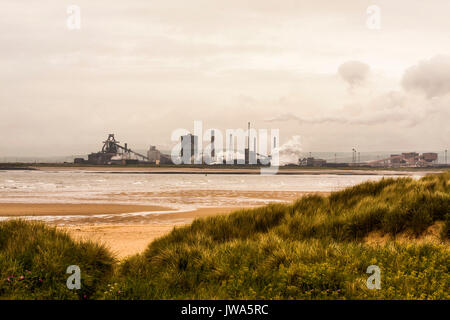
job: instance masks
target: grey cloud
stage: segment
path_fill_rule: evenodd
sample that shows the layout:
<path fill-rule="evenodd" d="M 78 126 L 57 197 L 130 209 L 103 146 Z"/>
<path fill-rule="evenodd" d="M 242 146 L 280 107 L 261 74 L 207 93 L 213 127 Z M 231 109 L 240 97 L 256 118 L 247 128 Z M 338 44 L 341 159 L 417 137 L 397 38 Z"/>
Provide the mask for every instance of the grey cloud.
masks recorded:
<path fill-rule="evenodd" d="M 370 71 L 370 66 L 362 62 L 356 61 L 349 61 L 342 64 L 338 69 L 338 74 L 352 87 L 364 83 Z"/>
<path fill-rule="evenodd" d="M 402 80 L 405 91 L 390 91 L 373 98 L 367 103 L 354 103 L 350 105 L 346 105 L 341 109 L 330 114 L 310 117 L 301 117 L 288 112 L 265 121 L 274 122 L 282 122 L 294 120 L 302 124 L 320 124 L 331 123 L 355 125 L 381 125 L 389 123 L 394 123 L 410 127 L 415 126 L 425 121 L 431 116 L 444 113 L 447 108 L 448 102 L 444 95 L 450 92 L 450 56 L 437 56 L 429 60 L 423 61 L 416 65 L 407 69 Z M 339 73 L 351 86 L 362 82 L 367 76 L 369 69 L 368 65 L 355 61 L 342 64 L 339 68 Z M 414 94 L 417 90 L 423 92 L 426 96 Z"/>
<path fill-rule="evenodd" d="M 415 90 L 423 92 L 428 98 L 438 97 L 450 93 L 450 56 L 443 55 L 439 55 L 428 60 L 422 61 L 416 65 L 409 68 L 405 71 L 402 81 L 402 84 L 405 90 L 409 91 L 413 91 Z"/>

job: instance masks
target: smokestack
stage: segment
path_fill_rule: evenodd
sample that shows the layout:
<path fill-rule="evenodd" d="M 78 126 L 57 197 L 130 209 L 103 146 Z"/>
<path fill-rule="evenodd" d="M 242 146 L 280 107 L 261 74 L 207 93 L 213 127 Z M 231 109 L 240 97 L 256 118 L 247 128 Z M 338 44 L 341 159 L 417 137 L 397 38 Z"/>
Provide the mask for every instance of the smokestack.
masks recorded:
<path fill-rule="evenodd" d="M 249 151 L 250 149 L 250 122 L 248 122 L 248 146 L 247 147 Z"/>
<path fill-rule="evenodd" d="M 234 135 L 230 134 L 230 139 L 229 152 L 231 152 L 231 154 L 229 156 L 231 157 L 230 161 L 234 159 L 234 155 L 233 140 L 233 136 Z"/>
<path fill-rule="evenodd" d="M 180 141 L 181 147 L 180 156 L 183 157 L 183 148 L 184 150 L 183 145 L 183 136 L 180 136 Z"/>
<path fill-rule="evenodd" d="M 211 130 L 211 158 L 214 158 L 215 156 L 215 147 L 214 143 L 215 141 L 214 130 Z"/>

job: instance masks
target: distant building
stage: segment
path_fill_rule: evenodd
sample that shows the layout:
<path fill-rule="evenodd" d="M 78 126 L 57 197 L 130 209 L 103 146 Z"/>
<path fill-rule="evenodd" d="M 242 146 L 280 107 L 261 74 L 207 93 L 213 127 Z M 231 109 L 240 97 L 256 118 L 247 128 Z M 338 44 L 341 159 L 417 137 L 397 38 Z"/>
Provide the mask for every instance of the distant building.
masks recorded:
<path fill-rule="evenodd" d="M 180 154 L 182 163 L 185 164 L 193 164 L 195 159 L 198 155 L 198 137 L 194 135 L 190 134 L 186 134 L 188 135 L 181 136 L 181 152 Z"/>
<path fill-rule="evenodd" d="M 160 157 L 160 162 L 158 163 L 163 164 L 173 164 L 172 159 L 170 155 L 161 154 Z"/>
<path fill-rule="evenodd" d="M 92 153 L 88 155 L 88 162 L 91 164 L 95 164 L 99 165 L 108 164 L 111 160 L 116 154 L 114 153 L 107 153 L 100 152 L 96 153 Z"/>
<path fill-rule="evenodd" d="M 82 164 L 86 162 L 84 158 L 75 158 L 74 160 L 74 164 Z"/>
<path fill-rule="evenodd" d="M 419 154 L 416 152 L 410 152 L 408 153 L 402 153 L 402 159 L 407 165 L 412 166 L 416 165 L 419 160 Z"/>
<path fill-rule="evenodd" d="M 155 146 L 150 146 L 150 148 L 147 153 L 148 161 L 152 163 L 159 164 L 161 159 L 161 152 L 158 150 L 157 150 Z"/>
<path fill-rule="evenodd" d="M 399 166 L 402 162 L 402 155 L 398 154 L 391 154 L 390 157 L 390 163 L 393 165 L 397 165 Z"/>
<path fill-rule="evenodd" d="M 90 164 L 98 165 L 121 164 L 132 164 L 139 163 L 139 161 L 148 161 L 147 156 L 141 154 L 131 150 L 125 142 L 124 147 L 115 139 L 114 134 L 109 134 L 107 140 L 103 141 L 103 146 L 100 152 L 93 153 L 89 154 L 87 162 Z"/>
<path fill-rule="evenodd" d="M 396 154 L 391 154 L 389 158 L 379 160 L 369 161 L 367 164 L 371 166 L 386 167 L 420 167 L 435 166 L 438 158 L 438 153 L 426 153 L 420 154 L 416 152 L 406 152 L 408 153 Z"/>
<path fill-rule="evenodd" d="M 302 166 L 307 166 L 316 167 L 325 166 L 327 165 L 327 161 L 323 159 L 317 159 L 313 157 L 306 157 L 308 158 L 299 159 L 299 165 Z"/>
<path fill-rule="evenodd" d="M 421 160 L 431 163 L 437 161 L 438 157 L 438 154 L 436 153 L 423 153 L 420 157 Z"/>

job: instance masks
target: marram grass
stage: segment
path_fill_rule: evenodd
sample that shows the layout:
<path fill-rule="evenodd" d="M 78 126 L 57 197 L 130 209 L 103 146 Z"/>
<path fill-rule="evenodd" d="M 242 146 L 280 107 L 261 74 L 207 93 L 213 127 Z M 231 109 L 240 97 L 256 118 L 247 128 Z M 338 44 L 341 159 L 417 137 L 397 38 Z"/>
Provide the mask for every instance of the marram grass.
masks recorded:
<path fill-rule="evenodd" d="M 71 239 L 68 234 L 57 230 L 42 223 L 30 222 L 19 220 L 13 220 L 0 223 L 0 298 L 5 299 L 82 299 L 97 298 L 98 288 L 111 277 L 115 261 L 113 255 L 103 246 L 90 242 L 78 242 Z M 66 284 L 67 277 L 66 270 L 69 265 L 78 265 L 82 271 L 82 286 L 80 290 L 68 290 Z"/>
<path fill-rule="evenodd" d="M 14 221 L 0 223 L 0 294 L 2 298 L 85 299 L 450 299 L 450 283 L 449 269 L 450 263 L 449 237 L 450 219 L 450 172 L 429 175 L 419 180 L 408 178 L 386 179 L 376 182 L 368 182 L 325 196 L 313 195 L 302 198 L 292 204 L 274 204 L 254 209 L 237 211 L 231 214 L 195 220 L 191 225 L 176 228 L 169 234 L 151 243 L 145 252 L 118 263 L 106 249 L 93 243 L 75 242 L 66 235 L 44 225 Z M 76 263 L 81 267 L 83 287 L 78 292 L 65 288 L 65 266 Z M 378 265 L 381 271 L 381 290 L 369 290 L 365 283 L 370 275 L 365 272 L 369 265 Z M 430 227 L 440 225 L 440 238 L 432 242 L 419 241 Z M 366 238 L 374 233 L 392 239 L 377 245 L 369 243 Z M 11 275 L 25 275 L 24 279 L 17 278 L 6 280 Z M 409 240 L 394 241 L 407 235 Z"/>

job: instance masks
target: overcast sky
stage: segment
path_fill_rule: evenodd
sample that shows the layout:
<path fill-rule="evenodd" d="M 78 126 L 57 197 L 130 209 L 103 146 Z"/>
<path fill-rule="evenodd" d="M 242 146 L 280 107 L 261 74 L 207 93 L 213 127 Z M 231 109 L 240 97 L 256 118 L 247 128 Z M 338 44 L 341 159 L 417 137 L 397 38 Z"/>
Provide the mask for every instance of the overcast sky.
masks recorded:
<path fill-rule="evenodd" d="M 301 142 L 302 151 L 349 151 L 354 147 L 361 151 L 398 150 L 440 150 L 450 147 L 450 0 L 393 0 L 379 1 L 349 0 L 332 1 L 242 0 L 178 0 L 76 1 L 45 0 L 35 1 L 1 0 L 0 5 L 0 157 L 84 154 L 99 150 L 108 133 L 115 133 L 118 139 L 136 149 L 147 149 L 150 143 L 168 149 L 172 131 L 178 128 L 193 130 L 193 120 L 202 120 L 206 128 L 245 128 L 248 120 L 257 128 L 279 128 L 281 143 Z M 71 3 L 81 7 L 81 30 L 72 30 L 67 27 L 67 8 Z M 376 4 L 381 10 L 380 30 L 369 28 L 367 8 Z"/>

